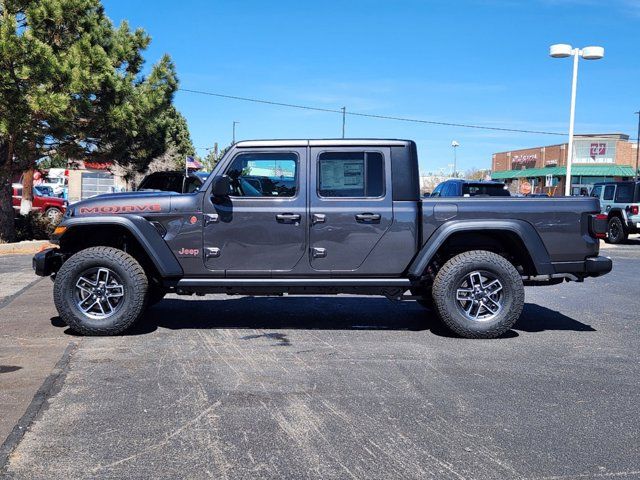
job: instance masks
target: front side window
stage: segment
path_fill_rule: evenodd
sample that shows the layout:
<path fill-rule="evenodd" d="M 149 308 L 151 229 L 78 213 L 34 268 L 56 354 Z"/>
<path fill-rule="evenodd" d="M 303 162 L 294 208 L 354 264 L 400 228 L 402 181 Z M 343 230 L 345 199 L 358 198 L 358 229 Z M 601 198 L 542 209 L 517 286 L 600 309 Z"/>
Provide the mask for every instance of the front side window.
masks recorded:
<path fill-rule="evenodd" d="M 324 152 L 319 155 L 318 166 L 318 192 L 321 197 L 383 197 L 385 188 L 384 157 L 378 152 Z"/>
<path fill-rule="evenodd" d="M 230 180 L 231 195 L 238 197 L 292 197 L 296 195 L 298 176 L 298 156 L 293 153 L 249 153 L 236 156 L 231 164 L 227 169 L 226 174 Z"/>
<path fill-rule="evenodd" d="M 592 198 L 593 197 L 600 198 L 600 195 L 602 190 L 602 186 L 600 185 L 598 185 L 594 187 L 591 193 Z"/>
<path fill-rule="evenodd" d="M 610 185 L 606 186 L 604 191 L 603 200 L 613 200 L 614 193 L 615 189 L 615 185 Z"/>

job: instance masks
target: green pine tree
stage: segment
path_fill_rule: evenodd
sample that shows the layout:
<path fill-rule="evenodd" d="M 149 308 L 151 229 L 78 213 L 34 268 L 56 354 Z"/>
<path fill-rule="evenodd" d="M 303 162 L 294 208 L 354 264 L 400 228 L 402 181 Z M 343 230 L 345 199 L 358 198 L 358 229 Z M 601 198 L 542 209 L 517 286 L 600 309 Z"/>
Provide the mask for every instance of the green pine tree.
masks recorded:
<path fill-rule="evenodd" d="M 143 52 L 151 40 L 142 29 L 132 31 L 126 22 L 115 28 L 107 17 L 99 0 L 0 0 L 0 243 L 14 239 L 11 181 L 22 172 L 31 170 L 42 157 L 58 155 L 68 158 L 111 161 L 128 168 L 143 170 L 151 159 L 165 152 L 168 123 L 166 119 L 177 84 L 175 69 L 170 57 L 166 56 L 150 70 L 148 76 L 142 76 Z"/>

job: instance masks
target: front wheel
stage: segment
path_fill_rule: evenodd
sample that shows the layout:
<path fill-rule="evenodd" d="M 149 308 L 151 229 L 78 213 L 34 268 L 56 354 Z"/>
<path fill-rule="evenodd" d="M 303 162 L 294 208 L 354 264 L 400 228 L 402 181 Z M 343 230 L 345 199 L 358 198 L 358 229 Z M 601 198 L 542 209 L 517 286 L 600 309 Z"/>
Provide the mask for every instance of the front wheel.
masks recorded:
<path fill-rule="evenodd" d="M 491 252 L 478 250 L 465 252 L 454 257 L 445 263 L 436 276 L 433 287 L 433 296 L 435 305 L 441 319 L 449 329 L 465 338 L 496 338 L 508 331 L 518 319 L 524 306 L 524 288 L 521 275 L 511 263 L 501 256 Z"/>
<path fill-rule="evenodd" d="M 131 327 L 144 311 L 148 286 L 148 281 L 143 269 L 135 259 L 123 251 L 109 247 L 91 247 L 74 254 L 62 266 L 58 272 L 54 284 L 54 302 L 61 318 L 72 329 L 84 335 L 116 335 Z"/>

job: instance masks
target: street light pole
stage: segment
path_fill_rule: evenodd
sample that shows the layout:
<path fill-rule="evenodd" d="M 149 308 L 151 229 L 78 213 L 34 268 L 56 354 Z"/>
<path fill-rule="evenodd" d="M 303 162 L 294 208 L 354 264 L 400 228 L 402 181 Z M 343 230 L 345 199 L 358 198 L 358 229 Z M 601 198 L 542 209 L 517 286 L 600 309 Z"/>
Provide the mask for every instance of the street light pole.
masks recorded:
<path fill-rule="evenodd" d="M 575 48 L 573 52 L 574 57 L 571 97 L 569 129 L 569 135 L 566 165 L 566 173 L 565 196 L 571 196 L 571 173 L 573 158 L 573 142 L 574 134 L 575 112 L 575 106 L 577 90 L 577 86 L 578 64 L 579 56 Z"/>
<path fill-rule="evenodd" d="M 639 171 L 640 145 L 640 111 L 634 113 L 638 115 L 638 127 L 636 143 L 636 159 L 635 172 L 635 176 L 636 182 L 640 177 Z"/>
<path fill-rule="evenodd" d="M 453 147 L 454 159 L 452 176 L 457 177 L 457 161 L 456 148 L 460 145 L 456 140 L 452 141 L 451 146 Z"/>
<path fill-rule="evenodd" d="M 604 54 L 604 48 L 597 46 L 590 46 L 582 49 L 574 48 L 570 45 L 564 44 L 555 44 L 550 46 L 550 56 L 554 58 L 565 58 L 570 56 L 574 57 L 572 82 L 571 101 L 570 111 L 569 134 L 566 165 L 565 196 L 571 196 L 571 170 L 573 158 L 573 144 L 574 132 L 575 106 L 577 87 L 578 61 L 580 56 L 586 60 L 597 60 L 603 58 Z"/>
<path fill-rule="evenodd" d="M 341 109 L 342 111 L 342 137 L 344 140 L 345 136 L 345 132 L 346 114 L 346 107 L 343 106 Z"/>
<path fill-rule="evenodd" d="M 239 121 L 233 121 L 233 129 L 232 140 L 232 144 L 233 146 L 236 142 L 236 125 L 240 123 Z"/>

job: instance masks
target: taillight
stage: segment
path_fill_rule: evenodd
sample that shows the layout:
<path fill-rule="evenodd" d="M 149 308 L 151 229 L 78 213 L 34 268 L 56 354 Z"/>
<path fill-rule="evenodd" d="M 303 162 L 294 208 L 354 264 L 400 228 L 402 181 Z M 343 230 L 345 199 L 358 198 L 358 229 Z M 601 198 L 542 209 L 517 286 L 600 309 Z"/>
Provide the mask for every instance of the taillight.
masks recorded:
<path fill-rule="evenodd" d="M 591 218 L 590 233 L 596 238 L 605 239 L 608 225 L 608 216 L 605 214 L 599 213 L 601 214 L 592 215 Z"/>
<path fill-rule="evenodd" d="M 628 207 L 628 210 L 631 215 L 638 215 L 640 210 L 640 206 L 636 205 L 632 205 Z"/>

